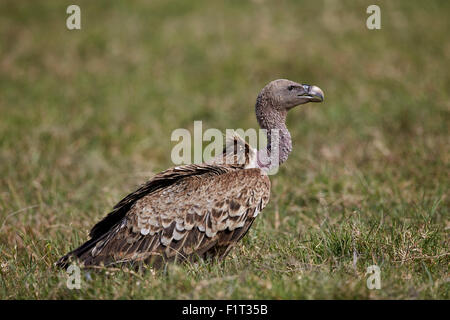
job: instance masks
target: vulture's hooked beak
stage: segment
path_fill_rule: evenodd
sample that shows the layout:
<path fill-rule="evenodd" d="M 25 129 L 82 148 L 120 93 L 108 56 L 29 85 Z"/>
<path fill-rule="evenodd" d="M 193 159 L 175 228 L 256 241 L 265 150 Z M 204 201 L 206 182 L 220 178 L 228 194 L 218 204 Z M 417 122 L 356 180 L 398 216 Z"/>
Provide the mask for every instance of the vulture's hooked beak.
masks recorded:
<path fill-rule="evenodd" d="M 303 85 L 305 92 L 306 93 L 301 96 L 305 96 L 311 102 L 322 102 L 324 99 L 324 94 L 322 90 L 318 87 L 317 86 Z"/>

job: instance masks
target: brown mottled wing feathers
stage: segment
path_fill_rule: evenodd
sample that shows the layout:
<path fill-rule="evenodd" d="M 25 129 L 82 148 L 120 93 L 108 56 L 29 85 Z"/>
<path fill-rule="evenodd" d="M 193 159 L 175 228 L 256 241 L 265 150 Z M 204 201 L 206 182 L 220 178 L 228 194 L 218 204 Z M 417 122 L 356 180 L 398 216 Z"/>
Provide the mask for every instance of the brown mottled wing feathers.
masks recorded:
<path fill-rule="evenodd" d="M 115 227 L 112 237 L 94 248 L 91 253 L 94 259 L 105 260 L 105 257 L 113 257 L 112 261 L 147 261 L 155 255 L 169 260 L 176 257 L 181 260 L 187 259 L 193 255 L 201 256 L 222 254 L 245 234 L 258 213 L 268 201 L 269 197 L 270 183 L 268 177 L 261 174 L 260 169 L 250 169 L 246 170 L 234 170 L 218 175 L 207 175 L 191 176 L 163 189 L 158 190 L 137 200 L 127 213 L 122 222 Z M 100 257 L 95 259 L 96 254 Z"/>
<path fill-rule="evenodd" d="M 239 143 L 241 149 L 245 151 L 243 164 L 219 164 L 214 161 L 210 164 L 188 165 L 172 168 L 161 173 L 119 202 L 111 213 L 93 227 L 90 233 L 91 239 L 59 260 L 56 265 L 65 266 L 70 256 L 78 257 L 86 266 L 124 262 L 158 262 L 175 259 L 184 260 L 194 257 L 225 256 L 233 245 L 245 235 L 255 218 L 268 202 L 270 194 L 270 180 L 259 168 L 250 168 L 254 160 L 255 152 L 240 137 L 234 136 L 226 144 L 235 146 Z M 224 151 L 224 158 L 236 159 L 238 158 Z"/>
<path fill-rule="evenodd" d="M 226 172 L 226 168 L 222 167 L 206 165 L 197 166 L 195 165 L 187 165 L 179 167 L 171 168 L 158 174 L 149 181 L 134 192 L 130 194 L 113 207 L 115 209 L 93 227 L 89 235 L 93 238 L 101 236 L 104 232 L 108 231 L 111 226 L 119 222 L 125 215 L 137 200 L 156 191 L 167 187 L 182 179 L 195 175 L 210 174 L 220 174 Z"/>

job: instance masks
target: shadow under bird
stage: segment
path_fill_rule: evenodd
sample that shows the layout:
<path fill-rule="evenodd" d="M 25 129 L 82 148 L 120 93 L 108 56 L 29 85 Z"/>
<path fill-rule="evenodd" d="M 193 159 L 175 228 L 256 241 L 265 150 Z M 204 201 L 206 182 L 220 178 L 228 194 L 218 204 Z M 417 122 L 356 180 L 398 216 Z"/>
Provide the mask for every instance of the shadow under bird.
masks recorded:
<path fill-rule="evenodd" d="M 258 95 L 255 107 L 256 117 L 261 128 L 267 130 L 268 142 L 274 129 L 278 131 L 278 159 L 271 160 L 272 147 L 269 142 L 265 149 L 255 150 L 236 134 L 227 144 L 240 145 L 245 150 L 244 161 L 228 161 L 237 155 L 228 153 L 229 147 L 212 162 L 179 166 L 168 169 L 156 175 L 142 186 L 115 205 L 112 211 L 92 228 L 89 240 L 57 261 L 56 266 L 65 267 L 75 259 L 85 267 L 109 266 L 127 263 L 142 265 L 162 266 L 166 261 L 191 261 L 197 258 L 224 258 L 249 229 L 257 216 L 268 203 L 270 195 L 270 181 L 267 174 L 272 165 L 278 165 L 286 161 L 292 149 L 291 137 L 285 124 L 287 112 L 294 107 L 310 102 L 322 102 L 324 97 L 321 89 L 315 86 L 301 84 L 285 79 L 278 79 L 267 84 Z M 225 161 L 216 161 L 220 158 Z"/>

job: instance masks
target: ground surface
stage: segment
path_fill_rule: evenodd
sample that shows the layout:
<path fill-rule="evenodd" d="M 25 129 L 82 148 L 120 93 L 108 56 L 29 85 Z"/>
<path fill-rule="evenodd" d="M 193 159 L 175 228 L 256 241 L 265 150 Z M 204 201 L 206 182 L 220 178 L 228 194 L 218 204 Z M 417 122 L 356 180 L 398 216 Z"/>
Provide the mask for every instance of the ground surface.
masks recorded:
<path fill-rule="evenodd" d="M 449 298 L 449 190 L 450 30 L 449 1 L 377 1 L 382 11 L 382 30 L 372 32 L 365 27 L 366 8 L 373 1 L 226 1 L 184 1 L 181 5 L 170 1 L 102 1 L 78 1 L 82 11 L 82 31 L 68 31 L 65 26 L 65 1 L 0 2 L 0 295 L 1 299 L 122 298 L 168 299 L 265 298 L 282 299 Z M 223 262 L 181 266 L 172 265 L 157 274 L 137 274 L 123 269 L 93 273 L 89 281 L 83 278 L 81 290 L 67 290 L 65 273 L 52 267 L 57 258 L 86 240 L 89 228 L 109 211 L 116 202 L 157 172 L 170 166 L 171 132 L 178 127 L 192 129 L 194 120 L 203 120 L 203 128 L 256 128 L 253 105 L 258 92 L 268 81 L 281 77 L 320 86 L 325 92 L 325 103 L 305 106 L 291 112 L 288 121 L 295 149 L 272 183 L 271 201 L 240 245 Z M 381 290 L 369 290 L 366 286 L 366 267 L 376 264 L 381 268 Z"/>

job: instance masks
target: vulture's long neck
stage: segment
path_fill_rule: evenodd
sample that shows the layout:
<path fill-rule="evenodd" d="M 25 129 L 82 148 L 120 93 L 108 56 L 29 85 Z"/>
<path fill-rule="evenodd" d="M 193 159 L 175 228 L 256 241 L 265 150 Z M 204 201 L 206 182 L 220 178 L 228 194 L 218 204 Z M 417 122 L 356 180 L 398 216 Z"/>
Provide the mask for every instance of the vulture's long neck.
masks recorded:
<path fill-rule="evenodd" d="M 257 120 L 261 128 L 267 130 L 267 145 L 266 149 L 258 150 L 257 161 L 259 167 L 269 169 L 275 165 L 280 165 L 287 160 L 289 154 L 292 150 L 292 143 L 290 134 L 285 124 L 287 111 L 282 108 L 278 108 L 283 111 L 279 111 L 274 105 L 275 101 L 272 97 L 268 97 L 262 92 L 258 97 L 256 102 L 255 109 Z M 273 148 L 277 146 L 276 139 L 278 135 L 278 163 L 272 163 L 273 161 L 271 156 L 274 151 Z"/>

